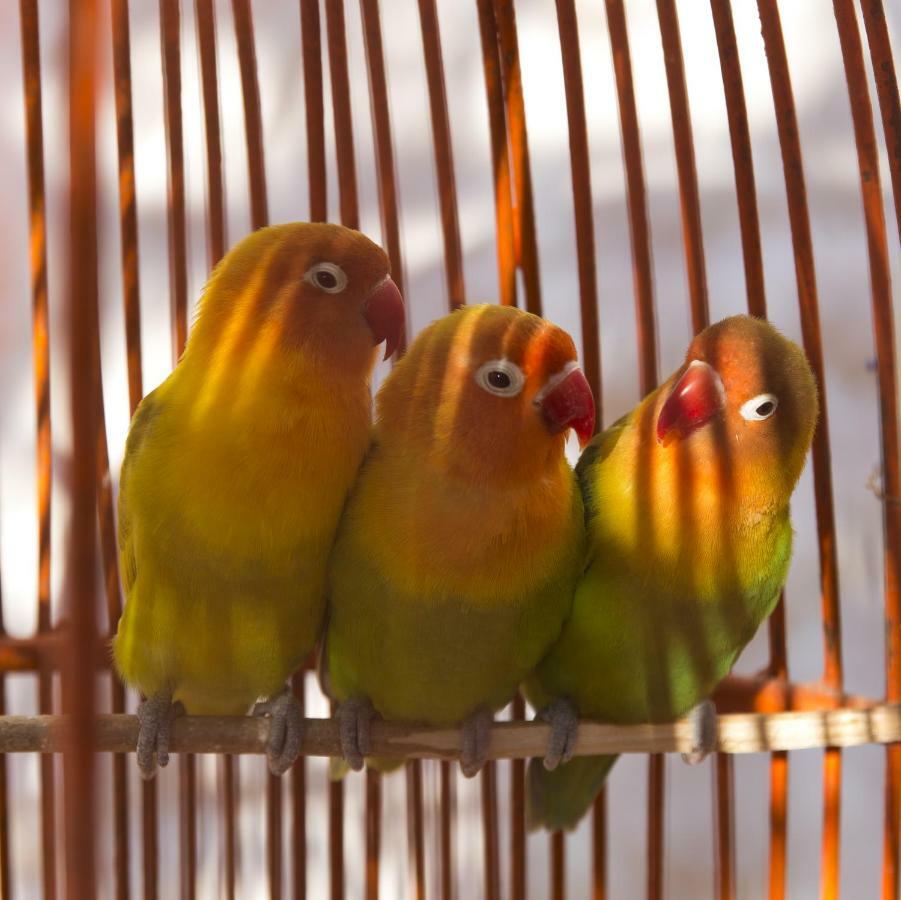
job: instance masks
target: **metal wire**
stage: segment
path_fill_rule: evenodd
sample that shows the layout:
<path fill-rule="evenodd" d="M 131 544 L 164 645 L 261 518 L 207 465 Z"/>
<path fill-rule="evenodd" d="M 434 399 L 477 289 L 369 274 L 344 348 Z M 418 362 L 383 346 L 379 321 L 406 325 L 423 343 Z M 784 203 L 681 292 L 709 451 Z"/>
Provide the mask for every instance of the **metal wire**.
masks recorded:
<path fill-rule="evenodd" d="M 64 838 L 67 897 L 93 897 L 97 886 L 111 881 L 117 898 L 130 896 L 129 803 L 124 755 L 112 759 L 112 808 L 106 817 L 94 810 L 93 691 L 86 689 L 98 672 L 108 672 L 100 631 L 114 630 L 121 610 L 113 495 L 99 365 L 95 129 L 101 19 L 95 1 L 70 2 L 70 269 L 65 296 L 72 358 L 73 522 L 67 548 L 66 626 L 54 631 L 50 617 L 51 435 L 47 228 L 38 0 L 20 0 L 28 187 L 38 495 L 38 634 L 13 640 L 0 628 L 0 716 L 4 711 L 4 673 L 34 672 L 40 712 L 53 713 L 52 675 L 63 671 L 63 709 L 80 722 L 64 753 L 65 821 L 57 823 L 53 758 L 44 754 L 40 763 L 42 890 L 47 898 L 59 894 L 55 849 Z M 758 0 L 786 187 L 804 345 L 819 384 L 822 410 L 813 450 L 825 665 L 821 687 L 789 684 L 783 602 L 769 620 L 770 662 L 764 680 L 737 682 L 716 697 L 721 710 L 852 709 L 857 701 L 844 693 L 837 555 L 824 360 L 803 159 L 784 37 L 776 0 Z M 850 101 L 871 277 L 871 302 L 878 380 L 884 494 L 901 497 L 895 345 L 887 231 L 878 160 L 880 139 L 886 147 L 899 238 L 901 229 L 901 107 L 883 0 L 860 0 L 866 49 L 853 0 L 832 0 Z M 491 149 L 499 301 L 541 312 L 540 251 L 514 0 L 476 0 Z M 323 57 L 327 50 L 340 220 L 359 226 L 358 180 L 344 2 L 326 0 L 323 24 L 318 0 L 300 0 L 302 78 L 305 101 L 310 220 L 328 219 Z M 600 328 L 589 147 L 579 29 L 574 0 L 555 0 L 569 141 L 583 364 L 596 397 L 601 400 Z M 652 251 L 633 69 L 623 0 L 604 0 L 622 137 L 642 394 L 658 382 Z M 129 10 L 124 0 L 111 0 L 111 39 L 116 120 L 119 223 L 129 407 L 133 412 L 142 396 L 141 311 Z M 173 359 L 178 359 L 187 338 L 187 213 L 182 101 L 181 6 L 177 0 L 159 0 L 169 201 L 167 210 Z M 704 328 L 709 315 L 695 148 L 675 0 L 655 0 L 671 113 L 693 329 Z M 753 315 L 766 315 L 761 236 L 743 81 L 730 0 L 710 0 L 729 124 L 748 308 Z M 436 0 L 417 0 L 439 207 L 447 301 L 451 310 L 467 301 L 451 121 Z M 382 232 L 396 282 L 404 285 L 404 249 L 387 65 L 378 0 L 360 0 Z M 195 0 L 205 136 L 208 260 L 214 266 L 228 247 L 214 3 Z M 271 896 L 305 897 L 307 868 L 307 764 L 301 758 L 291 772 L 287 870 L 283 856 L 283 784 L 267 781 L 268 864 Z M 231 0 L 244 107 L 252 227 L 268 223 L 263 108 L 267 87 L 258 80 L 251 0 Z M 887 701 L 901 701 L 901 504 L 883 501 Z M 833 745 L 825 749 L 820 892 L 826 898 L 839 896 L 841 752 Z M 782 749 L 770 758 L 769 897 L 785 897 L 787 864 L 788 756 Z M 722 754 L 715 764 L 717 896 L 736 895 L 733 762 Z M 887 747 L 882 890 L 884 900 L 899 897 L 901 828 L 901 746 Z M 197 880 L 196 768 L 191 755 L 180 759 L 180 895 L 194 897 Z M 664 759 L 658 755 L 649 760 L 647 894 L 664 896 Z M 485 897 L 501 895 L 500 810 L 497 768 L 492 762 L 481 777 Z M 440 763 L 437 878 L 442 899 L 455 895 L 454 770 Z M 239 858 L 237 760 L 222 757 L 223 891 L 235 897 Z M 421 761 L 407 764 L 408 822 L 412 893 L 426 896 L 424 789 Z M 522 762 L 511 763 L 509 885 L 514 898 L 528 894 Z M 381 776 L 366 776 L 365 889 L 368 898 L 378 897 L 383 822 Z M 143 896 L 159 896 L 158 802 L 153 782 L 142 787 Z M 329 784 L 329 886 L 334 899 L 346 894 L 343 785 Z M 607 804 L 604 793 L 593 804 L 591 896 L 607 896 Z M 0 755 L 0 895 L 8 897 L 13 880 L 5 758 Z M 566 843 L 560 834 L 551 837 L 550 894 L 566 897 Z M 112 872 L 95 871 L 94 819 L 112 834 Z M 94 578 L 97 558 L 102 564 L 107 628 L 97 621 Z M 113 679 L 110 705 L 115 714 L 125 711 L 125 693 Z M 867 60 L 874 76 L 882 129 L 869 94 Z M 293 685 L 302 700 L 303 675 Z"/>

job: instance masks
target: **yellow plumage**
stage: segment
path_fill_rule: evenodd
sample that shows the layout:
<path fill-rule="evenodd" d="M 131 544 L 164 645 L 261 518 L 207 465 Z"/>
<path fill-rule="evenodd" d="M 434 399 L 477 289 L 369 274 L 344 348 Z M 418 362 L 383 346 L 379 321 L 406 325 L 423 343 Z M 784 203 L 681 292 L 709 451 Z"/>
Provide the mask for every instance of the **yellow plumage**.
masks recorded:
<path fill-rule="evenodd" d="M 242 714 L 257 698 L 273 696 L 313 648 L 323 621 L 326 562 L 345 497 L 368 445 L 371 413 L 369 378 L 386 314 L 396 331 L 399 294 L 389 278 L 386 255 L 361 234 L 337 226 L 298 223 L 258 231 L 233 249 L 212 275 L 184 356 L 168 379 L 141 402 L 129 434 L 120 487 L 120 556 L 127 601 L 114 644 L 115 662 L 124 680 L 150 696 L 164 691 L 194 714 Z M 336 266 L 347 283 L 341 290 L 324 290 L 315 280 L 325 263 Z M 325 285 L 341 279 L 330 270 Z"/>

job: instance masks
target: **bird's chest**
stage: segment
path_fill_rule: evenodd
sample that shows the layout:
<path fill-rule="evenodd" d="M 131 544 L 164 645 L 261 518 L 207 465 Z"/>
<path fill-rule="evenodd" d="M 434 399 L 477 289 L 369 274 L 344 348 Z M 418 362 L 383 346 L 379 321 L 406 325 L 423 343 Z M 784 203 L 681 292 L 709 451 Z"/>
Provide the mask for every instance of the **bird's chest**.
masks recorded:
<path fill-rule="evenodd" d="M 255 561 L 289 560 L 304 548 L 325 554 L 334 534 L 347 493 L 364 454 L 368 437 L 368 425 L 364 420 L 360 426 L 345 428 L 342 441 L 339 428 L 325 424 L 269 432 L 248 430 L 226 436 L 213 430 L 200 436 L 187 436 L 157 455 L 143 476 L 156 479 L 156 495 L 165 500 L 147 505 L 144 518 L 156 540 L 167 542 L 172 552 L 200 550 L 221 565 L 253 565 Z"/>

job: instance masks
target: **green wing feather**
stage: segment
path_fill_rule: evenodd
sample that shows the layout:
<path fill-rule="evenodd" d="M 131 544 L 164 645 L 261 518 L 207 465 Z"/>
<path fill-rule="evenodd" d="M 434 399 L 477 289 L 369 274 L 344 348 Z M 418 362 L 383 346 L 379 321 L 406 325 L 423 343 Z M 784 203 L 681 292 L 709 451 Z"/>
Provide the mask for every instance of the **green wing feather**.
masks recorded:
<path fill-rule="evenodd" d="M 577 757 L 551 771 L 546 770 L 541 759 L 532 759 L 528 767 L 527 784 L 527 822 L 530 830 L 544 828 L 550 831 L 573 829 L 592 804 L 617 756 Z"/>

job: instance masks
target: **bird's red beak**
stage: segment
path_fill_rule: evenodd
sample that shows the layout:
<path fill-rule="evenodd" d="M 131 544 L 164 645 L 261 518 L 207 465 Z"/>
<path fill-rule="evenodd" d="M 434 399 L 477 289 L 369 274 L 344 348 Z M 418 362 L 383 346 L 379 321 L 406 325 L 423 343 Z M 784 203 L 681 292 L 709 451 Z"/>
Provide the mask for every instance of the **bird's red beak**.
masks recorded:
<path fill-rule="evenodd" d="M 688 367 L 674 387 L 661 408 L 657 422 L 657 441 L 664 446 L 674 439 L 686 437 L 715 417 L 725 407 L 725 391 L 721 378 L 713 367 L 703 361 L 695 360 Z"/>
<path fill-rule="evenodd" d="M 363 315 L 373 335 L 375 344 L 386 341 L 385 359 L 392 355 L 399 343 L 403 334 L 405 325 L 405 313 L 403 300 L 399 289 L 390 277 L 386 277 L 373 291 L 363 305 Z"/>
<path fill-rule="evenodd" d="M 545 421 L 552 433 L 560 433 L 571 427 L 575 430 L 581 447 L 585 446 L 594 433 L 595 409 L 593 394 L 585 376 L 580 368 L 572 368 L 569 372 L 560 373 L 564 376 L 555 382 L 552 378 L 549 388 L 542 392 L 536 402 L 540 406 Z"/>

